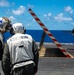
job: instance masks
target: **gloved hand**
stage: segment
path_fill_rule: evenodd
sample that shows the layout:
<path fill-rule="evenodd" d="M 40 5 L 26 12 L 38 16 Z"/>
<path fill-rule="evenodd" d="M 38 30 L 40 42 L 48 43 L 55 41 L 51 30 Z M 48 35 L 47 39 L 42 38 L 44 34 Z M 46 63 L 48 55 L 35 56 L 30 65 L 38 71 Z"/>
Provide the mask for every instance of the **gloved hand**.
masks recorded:
<path fill-rule="evenodd" d="M 37 73 L 38 69 L 38 67 L 36 65 L 34 68 L 34 75 Z"/>

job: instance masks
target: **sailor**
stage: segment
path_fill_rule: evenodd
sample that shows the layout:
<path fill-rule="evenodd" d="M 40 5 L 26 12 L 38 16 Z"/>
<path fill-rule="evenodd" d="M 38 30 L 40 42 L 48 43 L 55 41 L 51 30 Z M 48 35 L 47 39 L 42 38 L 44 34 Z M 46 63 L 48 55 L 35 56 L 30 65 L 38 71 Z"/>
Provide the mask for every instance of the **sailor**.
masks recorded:
<path fill-rule="evenodd" d="M 13 23 L 10 33 L 14 35 L 7 40 L 7 44 L 5 44 L 5 46 L 2 60 L 3 70 L 5 75 L 11 75 L 9 74 L 14 75 L 35 75 L 37 73 L 38 67 L 39 56 L 39 52 L 38 47 L 35 41 L 36 40 L 33 40 L 32 36 L 28 34 L 23 34 L 27 31 L 26 30 L 23 26 L 22 23 L 15 23 L 14 25 Z"/>
<path fill-rule="evenodd" d="M 0 17 L 0 62 L 2 59 L 2 57 L 4 45 L 4 36 L 3 38 L 4 33 L 10 30 L 11 26 L 11 21 L 6 17 Z"/>

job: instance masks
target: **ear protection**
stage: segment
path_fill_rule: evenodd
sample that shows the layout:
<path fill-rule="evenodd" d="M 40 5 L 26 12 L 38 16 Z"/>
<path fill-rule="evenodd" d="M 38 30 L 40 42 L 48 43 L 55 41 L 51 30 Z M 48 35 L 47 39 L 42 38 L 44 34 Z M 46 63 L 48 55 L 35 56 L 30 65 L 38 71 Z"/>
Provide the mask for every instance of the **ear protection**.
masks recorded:
<path fill-rule="evenodd" d="M 24 30 L 24 35 L 26 32 L 26 30 L 23 26 Z"/>
<path fill-rule="evenodd" d="M 14 35 L 14 31 L 12 27 L 10 30 L 10 34 L 13 35 Z"/>

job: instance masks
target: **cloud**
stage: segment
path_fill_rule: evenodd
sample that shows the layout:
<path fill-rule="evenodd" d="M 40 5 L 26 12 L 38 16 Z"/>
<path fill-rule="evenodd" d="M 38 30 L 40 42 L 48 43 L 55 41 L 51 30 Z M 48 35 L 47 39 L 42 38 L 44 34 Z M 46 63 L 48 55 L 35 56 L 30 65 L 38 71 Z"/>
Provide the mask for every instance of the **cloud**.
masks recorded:
<path fill-rule="evenodd" d="M 64 21 L 71 21 L 73 19 L 71 18 L 64 17 L 63 13 L 61 13 L 55 17 L 53 18 L 56 20 L 61 22 Z"/>
<path fill-rule="evenodd" d="M 12 16 L 10 16 L 9 18 L 10 20 L 14 20 L 16 19 Z"/>
<path fill-rule="evenodd" d="M 6 10 L 7 15 L 8 14 L 12 14 L 9 8 L 8 10 Z"/>
<path fill-rule="evenodd" d="M 67 6 L 66 8 L 65 6 L 65 11 L 69 12 L 70 11 L 73 9 L 69 6 Z"/>
<path fill-rule="evenodd" d="M 47 13 L 49 14 L 44 14 L 44 18 L 47 20 L 51 20 L 50 19 L 52 15 L 52 13 Z"/>
<path fill-rule="evenodd" d="M 47 16 L 47 14 L 44 14 L 45 19 Z"/>
<path fill-rule="evenodd" d="M 6 7 L 9 6 L 9 2 L 6 0 L 1 0 L 0 3 L 1 8 L 2 7 Z"/>
<path fill-rule="evenodd" d="M 72 11 L 71 9 L 70 14 L 73 14 L 73 10 Z"/>
<path fill-rule="evenodd" d="M 9 18 L 12 24 L 15 23 L 16 19 L 12 16 L 9 17 Z"/>
<path fill-rule="evenodd" d="M 52 13 L 48 13 L 48 16 L 51 17 L 52 15 Z"/>
<path fill-rule="evenodd" d="M 35 6 L 28 4 L 28 8 L 33 8 Z"/>
<path fill-rule="evenodd" d="M 26 24 L 26 26 L 30 26 L 30 24 Z"/>
<path fill-rule="evenodd" d="M 12 10 L 12 13 L 16 15 L 20 15 L 24 13 L 26 9 L 24 6 L 20 6 L 17 10 Z"/>
<path fill-rule="evenodd" d="M 65 11 L 70 13 L 71 15 L 73 13 L 73 9 L 69 6 L 65 7 L 64 11 L 65 9 Z"/>

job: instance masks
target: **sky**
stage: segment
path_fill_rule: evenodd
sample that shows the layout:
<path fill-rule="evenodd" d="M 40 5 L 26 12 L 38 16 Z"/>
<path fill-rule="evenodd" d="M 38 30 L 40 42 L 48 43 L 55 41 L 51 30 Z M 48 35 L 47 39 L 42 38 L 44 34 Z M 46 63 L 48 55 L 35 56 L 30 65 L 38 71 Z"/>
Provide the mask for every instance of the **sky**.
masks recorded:
<path fill-rule="evenodd" d="M 42 30 L 42 29 L 38 23 L 37 23 L 29 12 L 28 9 L 31 8 L 32 10 L 37 16 L 46 27 L 50 30 L 70 30 L 74 29 L 74 0 L 0 0 L 0 17 L 4 17 L 4 16 L 8 17 L 11 21 L 12 24 L 19 22 L 21 22 L 24 26 L 26 29 L 33 30 Z"/>

